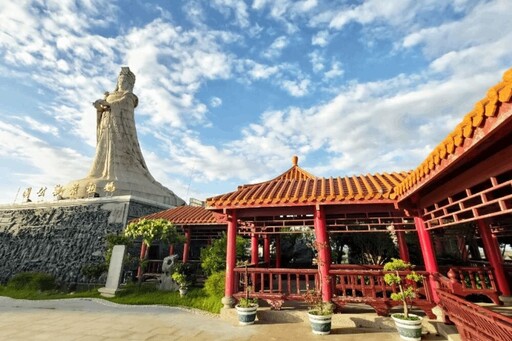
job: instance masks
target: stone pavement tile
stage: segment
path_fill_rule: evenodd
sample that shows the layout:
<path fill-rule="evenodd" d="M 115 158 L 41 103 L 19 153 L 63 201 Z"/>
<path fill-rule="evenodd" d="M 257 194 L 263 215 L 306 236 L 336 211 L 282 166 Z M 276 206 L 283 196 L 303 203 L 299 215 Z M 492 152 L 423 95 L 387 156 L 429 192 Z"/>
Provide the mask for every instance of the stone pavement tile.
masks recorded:
<path fill-rule="evenodd" d="M 76 341 L 96 341 L 111 340 L 111 338 L 107 338 L 102 336 L 94 335 L 84 335 L 77 338 Z"/>

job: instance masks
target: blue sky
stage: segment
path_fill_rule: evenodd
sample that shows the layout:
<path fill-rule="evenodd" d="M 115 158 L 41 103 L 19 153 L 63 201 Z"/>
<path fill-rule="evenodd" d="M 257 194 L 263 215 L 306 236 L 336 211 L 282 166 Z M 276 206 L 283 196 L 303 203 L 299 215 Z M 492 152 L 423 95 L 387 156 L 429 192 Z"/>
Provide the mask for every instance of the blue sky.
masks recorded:
<path fill-rule="evenodd" d="M 201 199 L 234 190 L 239 185 L 273 178 L 290 167 L 292 155 L 299 155 L 299 165 L 317 176 L 338 176 L 407 170 L 416 167 L 502 75 L 511 66 L 512 22 L 505 14 L 512 12 L 512 2 L 507 0 L 426 0 L 362 1 L 304 0 L 120 1 L 86 0 L 24 1 L 0 1 L 0 198 L 0 203 L 13 203 L 18 189 L 48 187 L 45 200 L 51 200 L 52 187 L 85 177 L 91 164 L 95 148 L 95 111 L 91 103 L 113 89 L 121 66 L 128 65 L 137 77 L 134 92 L 139 98 L 136 119 L 139 138 L 148 167 L 156 179 L 187 201 L 189 197 Z"/>

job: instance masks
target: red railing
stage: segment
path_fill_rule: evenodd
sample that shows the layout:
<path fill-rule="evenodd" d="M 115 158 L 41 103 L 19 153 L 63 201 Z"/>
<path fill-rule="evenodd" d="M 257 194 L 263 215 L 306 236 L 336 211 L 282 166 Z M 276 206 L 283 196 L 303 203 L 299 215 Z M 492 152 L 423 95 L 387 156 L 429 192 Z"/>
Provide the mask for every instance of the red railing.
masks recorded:
<path fill-rule="evenodd" d="M 348 270 L 334 269 L 329 272 L 332 281 L 334 294 L 333 301 L 341 306 L 347 303 L 363 303 L 372 306 L 379 315 L 385 316 L 389 314 L 389 310 L 394 306 L 401 304 L 401 302 L 393 301 L 390 294 L 399 292 L 398 286 L 385 284 L 384 277 L 386 272 L 379 270 L 359 270 L 361 269 Z M 423 276 L 423 280 L 418 283 L 410 283 L 416 289 L 417 297 L 412 300 L 411 304 L 420 308 L 431 318 L 435 318 L 432 309 L 435 305 L 429 296 L 430 291 L 428 277 L 428 272 L 416 271 L 416 273 Z M 411 272 L 402 270 L 398 275 L 405 281 L 405 277 Z"/>
<path fill-rule="evenodd" d="M 436 279 L 444 290 L 461 297 L 466 297 L 472 295 L 484 295 L 488 297 L 496 304 L 503 304 L 499 299 L 499 293 L 494 278 L 492 269 L 488 267 L 481 268 L 475 267 L 453 267 L 449 269 L 446 277 L 436 273 Z"/>
<path fill-rule="evenodd" d="M 467 301 L 453 294 L 441 289 L 437 290 L 440 300 L 439 304 L 448 317 L 456 326 L 462 339 L 474 341 L 508 341 L 512 340 L 512 318 L 494 312 Z"/>
<path fill-rule="evenodd" d="M 267 300 L 274 308 L 279 309 L 285 300 L 302 301 L 306 291 L 320 288 L 317 269 L 258 268 L 254 267 L 244 268 L 240 267 L 234 269 L 235 275 L 234 297 L 241 298 L 245 293 L 245 270 L 249 284 L 252 288 L 250 296 Z M 362 303 L 372 306 L 379 315 L 387 315 L 391 307 L 401 304 L 390 299 L 391 294 L 399 291 L 398 287 L 394 285 L 387 285 L 384 281 L 385 272 L 378 270 L 366 270 L 357 266 L 354 270 L 342 269 L 331 269 L 329 273 L 333 290 L 333 302 L 340 306 L 349 303 Z M 429 283 L 426 279 L 417 286 L 419 296 L 413 300 L 412 304 L 424 310 L 429 317 L 435 317 L 431 310 L 435 306 L 428 296 L 428 287 Z M 405 277 L 409 272 L 400 272 L 401 276 Z M 418 272 L 426 277 L 428 273 Z"/>
<path fill-rule="evenodd" d="M 307 290 L 312 290 L 318 287 L 318 273 L 316 269 L 299 269 L 277 268 L 263 268 L 249 267 L 246 269 L 242 267 L 238 267 L 234 269 L 235 275 L 235 297 L 239 297 L 243 295 L 246 289 L 245 280 L 245 271 L 247 271 L 249 284 L 252 288 L 250 296 L 277 302 L 285 300 L 303 300 L 303 296 Z"/>

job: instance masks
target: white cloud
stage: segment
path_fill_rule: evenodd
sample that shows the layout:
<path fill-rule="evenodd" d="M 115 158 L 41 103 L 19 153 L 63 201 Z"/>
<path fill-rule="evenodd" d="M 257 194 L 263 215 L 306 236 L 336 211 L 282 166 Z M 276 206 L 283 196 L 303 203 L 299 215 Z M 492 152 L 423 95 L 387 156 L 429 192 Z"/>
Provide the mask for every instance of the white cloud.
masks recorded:
<path fill-rule="evenodd" d="M 363 2 L 361 5 L 351 8 L 341 10 L 334 15 L 329 24 L 329 27 L 336 29 L 342 29 L 347 24 L 353 21 L 363 24 L 367 24 L 377 19 L 383 19 L 391 22 L 404 20 L 404 19 L 413 14 L 408 9 L 411 5 L 411 0 L 379 1 L 381 0 L 371 0 Z"/>
<path fill-rule="evenodd" d="M 46 134 L 50 134 L 54 136 L 58 136 L 58 128 L 38 121 L 29 116 L 22 116 L 24 117 L 19 117 L 18 119 L 23 121 L 26 123 L 24 126 L 34 131 L 40 132 Z"/>
<path fill-rule="evenodd" d="M 263 52 L 262 55 L 267 58 L 272 59 L 277 57 L 281 55 L 282 51 L 289 43 L 288 38 L 284 36 L 279 36 L 281 37 L 276 38 L 266 51 Z"/>
<path fill-rule="evenodd" d="M 311 83 L 309 79 L 303 79 L 301 80 L 294 81 L 288 80 L 283 80 L 281 83 L 284 90 L 285 90 L 291 95 L 295 97 L 300 97 L 305 95 L 308 94 L 309 87 Z"/>
<path fill-rule="evenodd" d="M 64 184 L 71 179 L 83 177 L 85 176 L 91 160 L 75 151 L 68 148 L 51 146 L 46 142 L 26 132 L 19 126 L 0 121 L 0 144 L 2 147 L 0 150 L 0 157 L 4 160 L 21 160 L 27 166 L 27 170 L 17 172 L 18 182 L 29 186 L 40 187 L 44 186 L 51 187 L 57 184 Z"/>
<path fill-rule="evenodd" d="M 210 105 L 215 108 L 216 107 L 220 107 L 218 106 L 222 105 L 222 99 L 218 97 L 212 97 L 210 100 Z"/>
<path fill-rule="evenodd" d="M 243 1 L 233 0 L 215 0 L 211 2 L 211 5 L 222 13 L 227 17 L 231 11 L 233 12 L 237 22 L 240 27 L 244 28 L 249 25 L 249 21 L 247 9 L 247 5 Z"/>
<path fill-rule="evenodd" d="M 318 72 L 323 70 L 325 66 L 324 63 L 325 63 L 325 59 L 322 54 L 318 50 L 314 50 L 313 52 L 309 54 L 311 65 L 312 63 L 313 70 L 314 72 Z"/>
<path fill-rule="evenodd" d="M 247 71 L 251 78 L 255 80 L 266 79 L 273 75 L 274 75 L 279 72 L 279 67 L 277 66 L 270 66 L 254 62 L 254 61 L 250 60 L 246 60 L 245 65 L 248 69 Z"/>
<path fill-rule="evenodd" d="M 312 37 L 312 45 L 320 46 L 321 47 L 325 47 L 329 42 L 331 37 L 330 36 L 328 31 L 324 30 L 319 32 Z"/>
<path fill-rule="evenodd" d="M 344 74 L 344 71 L 340 62 L 335 61 L 335 62 L 332 63 L 331 68 L 329 71 L 325 72 L 325 77 L 329 79 L 331 78 L 340 77 Z"/>

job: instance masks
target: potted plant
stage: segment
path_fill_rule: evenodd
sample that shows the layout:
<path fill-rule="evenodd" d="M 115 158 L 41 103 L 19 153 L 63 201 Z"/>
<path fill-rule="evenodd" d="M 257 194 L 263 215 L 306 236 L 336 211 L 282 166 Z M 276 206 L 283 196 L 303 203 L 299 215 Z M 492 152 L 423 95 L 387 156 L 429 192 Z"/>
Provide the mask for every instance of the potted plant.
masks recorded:
<path fill-rule="evenodd" d="M 422 322 L 422 318 L 417 315 L 409 313 L 411 300 L 416 297 L 417 288 L 415 284 L 422 281 L 423 277 L 415 272 L 413 270 L 404 277 L 406 278 L 401 277 L 399 271 L 409 271 L 414 267 L 409 263 L 407 263 L 400 259 L 394 259 L 384 265 L 384 271 L 390 271 L 384 275 L 384 281 L 389 285 L 398 285 L 399 292 L 391 294 L 391 299 L 397 301 L 402 301 L 403 307 L 403 313 L 396 313 L 391 315 L 394 321 L 398 331 L 402 339 L 412 341 L 416 341 L 421 340 Z"/>
<path fill-rule="evenodd" d="M 334 305 L 330 302 L 324 302 L 322 298 L 322 274 L 320 270 L 320 262 L 315 257 L 312 263 L 317 265 L 318 270 L 319 286 L 320 290 L 307 290 L 304 299 L 309 308 L 308 313 L 308 317 L 314 334 L 323 335 L 330 334 L 332 321 L 333 309 Z M 317 250 L 323 246 L 316 242 L 314 245 Z"/>
<path fill-rule="evenodd" d="M 321 291 L 319 292 L 315 290 L 308 290 L 304 296 L 304 300 L 308 305 L 309 309 L 308 312 L 308 316 L 312 329 L 312 333 L 319 335 L 325 335 L 330 334 L 332 321 L 333 309 L 333 304 L 330 302 L 323 302 L 322 299 Z"/>
<path fill-rule="evenodd" d="M 254 324 L 258 307 L 257 299 L 248 297 L 252 288 L 248 285 L 248 278 L 247 261 L 240 264 L 245 266 L 244 279 L 245 293 L 245 297 L 240 298 L 238 303 L 235 307 L 237 311 L 239 320 L 239 324 L 244 325 L 249 325 Z"/>
<path fill-rule="evenodd" d="M 177 271 L 171 275 L 171 278 L 178 284 L 179 288 L 180 296 L 185 296 L 188 291 L 188 287 L 189 283 L 187 277 L 184 273 Z"/>

